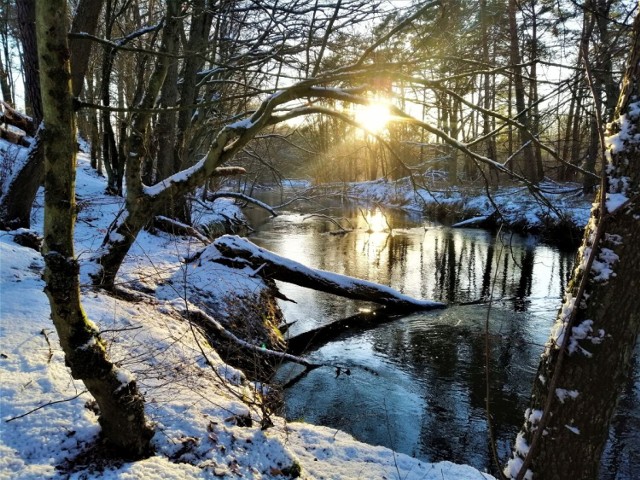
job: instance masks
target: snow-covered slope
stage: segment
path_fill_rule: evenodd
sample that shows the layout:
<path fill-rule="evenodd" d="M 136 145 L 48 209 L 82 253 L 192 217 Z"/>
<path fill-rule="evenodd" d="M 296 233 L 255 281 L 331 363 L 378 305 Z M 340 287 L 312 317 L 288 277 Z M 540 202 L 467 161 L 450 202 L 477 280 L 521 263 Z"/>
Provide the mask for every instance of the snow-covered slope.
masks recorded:
<path fill-rule="evenodd" d="M 475 480 L 489 477 L 469 467 L 446 463 L 428 464 L 381 447 L 362 444 L 343 432 L 301 423 L 290 423 L 272 416 L 273 428 L 260 430 L 261 411 L 254 399 L 256 390 L 264 388 L 247 380 L 239 371 L 223 363 L 215 351 L 208 347 L 201 332 L 178 313 L 187 306 L 180 289 L 163 288 L 159 299 L 154 293 L 158 282 L 191 275 L 180 259 L 200 248 L 198 241 L 143 233 L 124 265 L 121 281 L 148 291 L 137 303 L 126 302 L 85 287 L 82 300 L 90 319 L 97 323 L 109 345 L 110 358 L 135 374 L 147 401 L 147 414 L 157 429 L 153 441 L 156 454 L 145 460 L 129 464 L 101 459 L 100 449 L 95 448 L 99 428 L 91 399 L 80 382 L 71 379 L 52 324 L 42 278 L 43 261 L 37 252 L 13 243 L 14 232 L 0 232 L 0 479 L 85 478 L 153 479 L 238 478 L 291 478 L 299 472 L 301 479 L 368 479 Z M 88 166 L 86 157 L 81 157 L 77 183 L 80 212 L 76 236 L 78 257 L 85 261 L 100 245 L 103 234 L 121 206 L 118 198 L 103 196 L 104 182 Z M 42 210 L 36 207 L 34 227 L 37 231 L 42 223 Z M 86 282 L 90 263 L 83 263 L 82 278 Z"/>

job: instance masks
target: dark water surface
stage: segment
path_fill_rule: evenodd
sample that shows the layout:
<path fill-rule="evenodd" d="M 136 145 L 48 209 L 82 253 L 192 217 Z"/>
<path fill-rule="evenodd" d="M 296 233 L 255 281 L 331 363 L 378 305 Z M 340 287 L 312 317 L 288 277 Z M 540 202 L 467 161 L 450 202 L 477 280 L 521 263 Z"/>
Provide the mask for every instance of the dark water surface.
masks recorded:
<path fill-rule="evenodd" d="M 494 297 L 491 310 L 487 304 L 450 307 L 444 310 L 413 314 L 381 325 L 374 329 L 342 337 L 308 354 L 313 361 L 349 367 L 350 376 L 326 367 L 313 371 L 285 391 L 286 415 L 290 420 L 302 420 L 343 430 L 368 443 L 383 445 L 428 461 L 448 460 L 472 465 L 482 470 L 490 469 L 485 402 L 485 323 L 489 317 L 492 410 L 501 460 L 505 461 L 522 421 L 539 356 L 548 336 L 566 283 L 572 271 L 573 254 L 537 242 L 534 238 L 496 234 L 474 229 L 453 229 L 399 212 L 385 212 L 345 206 L 321 213 L 346 217 L 355 231 L 340 236 L 327 233 L 337 229 L 333 223 L 321 217 L 291 211 L 263 224 L 250 239 L 259 245 L 310 266 L 382 283 L 415 297 L 455 303 Z M 613 425 L 611 437 L 603 463 L 602 479 L 631 479 L 640 464 L 638 440 L 640 386 L 640 367 L 635 359 L 633 372 Z M 295 322 L 289 331 L 293 335 L 354 314 L 373 306 L 281 283 L 281 292 L 298 303 L 281 303 L 287 322 Z M 299 371 L 298 365 L 283 365 L 277 375 L 282 382 Z M 252 220 L 261 224 L 264 216 Z M 391 227 L 393 232 L 377 231 Z"/>

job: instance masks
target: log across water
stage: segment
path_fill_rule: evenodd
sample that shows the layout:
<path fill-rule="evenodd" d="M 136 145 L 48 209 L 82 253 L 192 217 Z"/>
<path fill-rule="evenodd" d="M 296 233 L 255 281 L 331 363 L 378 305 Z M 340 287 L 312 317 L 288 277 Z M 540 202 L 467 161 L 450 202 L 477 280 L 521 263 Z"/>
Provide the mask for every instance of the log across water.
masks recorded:
<path fill-rule="evenodd" d="M 352 299 L 368 301 L 385 306 L 390 313 L 408 313 L 416 311 L 443 308 L 447 306 L 443 303 L 412 298 L 384 285 L 309 267 L 271 252 L 254 244 L 247 239 L 236 236 L 225 235 L 217 239 L 213 244 L 228 260 L 240 259 L 249 263 L 256 271 L 261 276 Z"/>

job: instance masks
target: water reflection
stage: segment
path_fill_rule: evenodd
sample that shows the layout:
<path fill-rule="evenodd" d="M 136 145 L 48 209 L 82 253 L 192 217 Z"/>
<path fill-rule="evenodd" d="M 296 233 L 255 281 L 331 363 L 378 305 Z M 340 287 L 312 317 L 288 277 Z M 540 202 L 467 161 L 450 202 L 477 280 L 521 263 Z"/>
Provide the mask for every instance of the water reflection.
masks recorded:
<path fill-rule="evenodd" d="M 377 213 L 342 208 L 339 214 L 348 215 L 356 230 L 343 236 L 326 233 L 336 227 L 322 220 L 302 221 L 304 215 L 293 213 L 279 217 L 252 238 L 257 244 L 315 267 L 386 284 L 412 296 L 455 303 L 494 298 L 490 323 L 490 360 L 492 407 L 500 453 L 504 459 L 520 425 L 538 360 L 572 268 L 573 255 L 514 235 L 497 236 L 481 230 L 453 229 L 425 223 L 420 219 L 386 214 L 385 223 L 393 230 L 367 233 Z M 427 460 L 453 460 L 484 469 L 490 465 L 485 415 L 484 332 L 487 304 L 453 306 L 443 311 L 415 314 L 356 335 L 342 338 L 311 353 L 312 360 L 349 366 L 353 374 L 337 376 L 329 369 L 317 369 L 286 392 L 286 416 L 342 429 L 367 442 L 384 445 Z M 287 321 L 297 321 L 291 330 L 292 335 L 356 313 L 366 303 L 349 301 L 291 285 L 280 284 L 284 294 L 299 303 L 282 303 Z M 637 450 L 631 446 L 638 435 L 619 417 L 614 422 L 604 470 L 625 461 L 638 466 Z M 624 400 L 629 404 L 623 418 L 640 422 L 630 411 L 638 398 L 638 370 Z M 296 367 L 285 365 L 280 372 L 282 379 Z M 604 473 L 602 478 L 631 478 Z"/>

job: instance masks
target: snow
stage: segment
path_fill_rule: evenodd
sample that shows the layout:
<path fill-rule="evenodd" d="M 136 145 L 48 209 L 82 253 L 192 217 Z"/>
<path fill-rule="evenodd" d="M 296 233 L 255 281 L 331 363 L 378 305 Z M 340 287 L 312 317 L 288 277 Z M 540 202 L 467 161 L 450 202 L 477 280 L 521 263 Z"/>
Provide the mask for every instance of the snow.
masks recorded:
<path fill-rule="evenodd" d="M 116 376 L 121 385 L 123 386 L 118 388 L 123 388 L 130 384 L 131 382 L 135 381 L 135 377 L 132 373 L 127 370 L 123 368 L 117 368 L 116 371 Z"/>
<path fill-rule="evenodd" d="M 517 453 L 523 457 L 527 455 L 529 451 L 530 448 L 525 438 L 524 439 L 524 434 L 523 432 L 519 432 L 516 438 L 516 440 L 514 448 Z"/>
<path fill-rule="evenodd" d="M 195 253 L 198 241 L 142 232 L 128 257 L 118 280 L 121 286 L 145 287 L 140 301 L 133 303 L 84 287 L 82 300 L 88 317 L 98 326 L 122 384 L 135 378 L 146 400 L 146 413 L 155 426 L 154 455 L 138 462 L 110 462 L 102 467 L 90 457 L 74 464 L 72 460 L 95 444 L 100 428 L 83 385 L 71 377 L 50 318 L 48 301 L 43 291 L 43 260 L 39 253 L 12 242 L 13 232 L 0 232 L 0 479 L 85 478 L 124 479 L 175 479 L 228 478 L 283 479 L 299 465 L 302 479 L 400 478 L 410 480 L 474 480 L 491 477 L 467 466 L 443 462 L 430 464 L 381 447 L 362 444 L 341 431 L 300 423 L 291 423 L 272 415 L 273 428 L 260 430 L 262 414 L 255 394 L 264 388 L 247 380 L 238 370 L 225 364 L 208 344 L 199 329 L 185 320 L 179 311 L 191 305 L 189 298 L 195 299 L 195 288 L 188 296 L 180 285 L 165 283 L 200 270 L 181 260 Z M 91 258 L 100 247 L 105 231 L 123 205 L 121 199 L 104 196 L 104 181 L 90 169 L 86 156 L 80 155 L 77 186 L 80 210 L 76 233 L 77 252 L 81 263 L 81 281 L 86 284 L 92 267 Z M 218 264 L 218 278 L 235 277 L 235 285 L 256 285 Z M 34 211 L 34 229 L 42 228 L 41 196 Z M 203 274 L 209 277 L 209 291 L 215 290 L 216 284 L 212 267 Z M 247 414 L 252 420 L 252 427 L 236 420 Z M 57 468 L 65 465 L 74 469 L 66 471 Z"/>
<path fill-rule="evenodd" d="M 580 430 L 577 428 L 573 426 L 568 425 L 564 425 L 568 430 L 577 435 L 580 435 Z"/>
<path fill-rule="evenodd" d="M 568 390 L 560 388 L 556 388 L 555 392 L 558 399 L 559 399 L 561 403 L 563 403 L 568 399 L 575 399 L 579 396 L 579 392 L 575 390 Z"/>
<path fill-rule="evenodd" d="M 506 477 L 510 479 L 516 479 L 521 469 L 524 462 L 522 458 L 518 457 L 510 458 L 503 472 Z M 533 480 L 533 473 L 529 468 L 524 476 L 524 480 Z"/>
<path fill-rule="evenodd" d="M 525 413 L 525 419 L 534 426 L 538 424 L 542 418 L 543 414 L 542 410 L 535 409 L 531 410 L 532 409 L 527 409 Z"/>
<path fill-rule="evenodd" d="M 614 212 L 623 205 L 627 203 L 629 199 L 625 194 L 621 193 L 606 193 L 606 207 L 608 212 L 610 213 Z"/>
<path fill-rule="evenodd" d="M 19 167 L 26 161 L 28 154 L 28 150 L 12 143 L 3 141 L 0 141 L 0 197 L 5 194 L 11 180 L 14 174 L 19 171 Z"/>
<path fill-rule="evenodd" d="M 484 215 L 486 216 L 481 216 L 473 217 L 463 221 L 455 223 L 456 224 L 451 225 L 452 228 L 459 228 L 467 226 L 469 226 L 481 223 L 489 219 L 491 217 Z"/>

